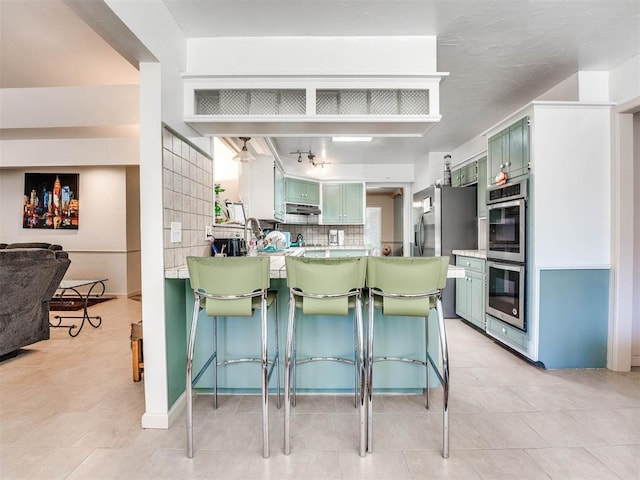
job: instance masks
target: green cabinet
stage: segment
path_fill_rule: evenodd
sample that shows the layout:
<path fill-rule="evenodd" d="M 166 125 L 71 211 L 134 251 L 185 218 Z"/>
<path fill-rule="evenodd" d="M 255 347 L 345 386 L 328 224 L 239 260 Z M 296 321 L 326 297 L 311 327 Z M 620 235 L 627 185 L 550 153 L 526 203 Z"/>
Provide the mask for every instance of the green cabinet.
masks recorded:
<path fill-rule="evenodd" d="M 319 188 L 319 184 L 316 182 L 309 181 L 286 177 L 285 180 L 285 200 L 289 203 L 294 203 L 315 205 L 319 205 L 320 201 Z"/>
<path fill-rule="evenodd" d="M 452 170 L 452 183 L 451 183 L 453 187 L 463 187 L 475 183 L 478 179 L 477 164 L 478 163 L 474 161 L 465 165 Z"/>
<path fill-rule="evenodd" d="M 525 117 L 489 138 L 488 143 L 488 166 L 489 184 L 494 184 L 496 177 L 502 169 L 507 175 L 508 180 L 527 174 L 529 170 L 530 152 L 530 136 L 529 117 Z"/>
<path fill-rule="evenodd" d="M 460 185 L 464 186 L 472 184 L 477 181 L 477 162 L 474 161 L 462 167 L 461 168 L 461 174 Z"/>
<path fill-rule="evenodd" d="M 458 167 L 460 168 L 453 169 L 451 173 L 451 185 L 454 187 L 459 187 L 461 186 L 462 176 L 462 167 Z"/>
<path fill-rule="evenodd" d="M 465 278 L 456 278 L 456 314 L 484 331 L 485 328 L 485 260 L 473 257 L 457 256 L 456 265 L 463 267 L 465 270 Z"/>
<path fill-rule="evenodd" d="M 364 187 L 362 183 L 327 183 L 322 185 L 322 224 L 364 224 Z"/>
<path fill-rule="evenodd" d="M 487 213 L 486 202 L 487 178 L 488 180 L 487 171 L 487 156 L 480 158 L 477 162 L 477 216 L 480 218 L 486 218 Z"/>

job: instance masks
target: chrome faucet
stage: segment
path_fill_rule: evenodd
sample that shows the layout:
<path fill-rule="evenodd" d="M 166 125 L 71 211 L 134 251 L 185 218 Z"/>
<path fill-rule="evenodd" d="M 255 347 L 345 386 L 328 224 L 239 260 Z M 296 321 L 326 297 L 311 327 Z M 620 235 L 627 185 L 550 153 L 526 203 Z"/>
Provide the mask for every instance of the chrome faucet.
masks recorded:
<path fill-rule="evenodd" d="M 244 227 L 244 235 L 245 241 L 248 241 L 247 236 L 247 228 L 250 222 L 252 227 L 252 232 L 255 236 L 257 240 L 261 240 L 265 238 L 265 234 L 261 228 L 260 223 L 258 219 L 254 217 L 250 217 L 246 219 Z"/>

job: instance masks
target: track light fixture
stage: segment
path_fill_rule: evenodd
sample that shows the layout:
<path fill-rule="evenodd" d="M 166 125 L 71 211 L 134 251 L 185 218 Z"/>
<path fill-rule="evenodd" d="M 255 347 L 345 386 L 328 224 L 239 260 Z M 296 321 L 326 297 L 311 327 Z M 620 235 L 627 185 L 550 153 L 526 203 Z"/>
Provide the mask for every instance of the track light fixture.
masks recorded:
<path fill-rule="evenodd" d="M 326 161 L 319 162 L 315 160 L 316 156 L 311 150 L 303 151 L 298 150 L 293 152 L 289 153 L 293 155 L 298 154 L 297 160 L 298 164 L 303 162 L 302 155 L 305 154 L 310 163 L 315 167 L 320 165 L 323 169 L 324 165 L 331 163 Z"/>

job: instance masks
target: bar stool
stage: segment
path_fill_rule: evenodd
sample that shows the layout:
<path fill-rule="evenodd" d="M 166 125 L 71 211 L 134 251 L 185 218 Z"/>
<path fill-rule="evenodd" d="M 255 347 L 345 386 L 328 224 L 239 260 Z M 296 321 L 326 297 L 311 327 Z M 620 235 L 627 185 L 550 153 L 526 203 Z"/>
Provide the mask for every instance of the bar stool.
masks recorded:
<path fill-rule="evenodd" d="M 367 435 L 368 453 L 373 451 L 372 432 L 373 408 L 372 404 L 373 384 L 373 363 L 380 361 L 396 361 L 407 362 L 424 366 L 426 371 L 426 386 L 425 390 L 426 408 L 429 409 L 429 365 L 432 366 L 443 388 L 443 458 L 449 458 L 448 404 L 449 375 L 448 353 L 441 298 L 446 282 L 449 257 L 369 257 L 367 266 L 367 284 L 369 295 L 368 314 L 367 357 Z M 374 311 L 375 307 L 381 307 L 383 316 L 416 316 L 425 318 L 425 360 L 388 356 L 375 358 L 373 354 L 374 350 Z M 429 325 L 428 316 L 433 308 L 437 312 L 441 370 L 428 351 L 429 339 Z"/>
<path fill-rule="evenodd" d="M 294 405 L 295 395 L 296 365 L 313 361 L 336 361 L 354 365 L 356 383 L 354 390 L 359 416 L 359 452 L 361 457 L 366 454 L 366 426 L 364 402 L 366 383 L 364 356 L 364 341 L 361 297 L 365 282 L 366 266 L 367 257 L 337 258 L 304 258 L 287 256 L 285 259 L 289 292 L 289 309 L 285 358 L 285 413 L 284 436 L 284 453 L 288 455 L 290 451 L 291 384 L 294 383 Z M 347 316 L 351 310 L 354 315 L 354 360 L 332 357 L 313 357 L 302 359 L 296 359 L 296 312 L 300 308 L 305 315 L 328 315 Z"/>
<path fill-rule="evenodd" d="M 263 457 L 269 457 L 268 397 L 268 384 L 274 369 L 277 377 L 277 407 L 280 408 L 280 388 L 277 308 L 276 293 L 268 291 L 270 259 L 265 257 L 187 257 L 190 282 L 195 298 L 187 354 L 186 377 L 187 412 L 187 457 L 193 458 L 193 387 L 208 367 L 213 364 L 213 383 L 214 409 L 217 408 L 217 367 L 237 363 L 256 362 L 261 364 L 261 390 L 263 441 Z M 218 317 L 252 317 L 256 309 L 261 310 L 261 354 L 259 358 L 235 358 L 222 360 L 218 359 L 217 329 Z M 213 352 L 195 376 L 192 371 L 197 326 L 200 310 L 205 310 L 207 315 L 213 318 Z M 274 305 L 275 331 L 275 353 L 272 360 L 268 360 L 268 322 L 267 309 Z"/>

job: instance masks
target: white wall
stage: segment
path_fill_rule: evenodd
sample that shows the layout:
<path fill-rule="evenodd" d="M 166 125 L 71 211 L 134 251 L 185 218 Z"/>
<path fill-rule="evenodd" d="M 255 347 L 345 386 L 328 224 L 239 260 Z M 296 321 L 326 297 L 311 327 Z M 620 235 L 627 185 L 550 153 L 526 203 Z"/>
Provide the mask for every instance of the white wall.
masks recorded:
<path fill-rule="evenodd" d="M 636 97 L 640 96 L 640 56 L 636 56 L 628 60 L 617 67 L 610 72 L 609 86 L 610 92 L 610 100 L 614 101 L 619 104 L 630 100 Z"/>
<path fill-rule="evenodd" d="M 128 276 L 128 270 L 137 266 L 130 264 L 127 236 L 135 238 L 135 231 L 127 232 L 127 170 L 123 167 L 40 167 L 36 169 L 0 169 L 0 186 L 3 207 L 0 211 L 0 238 L 4 242 L 48 242 L 62 245 L 69 254 L 71 264 L 65 278 L 72 279 L 97 278 L 109 278 L 106 284 L 107 294 L 123 295 L 137 293 L 140 286 L 135 284 L 135 279 Z M 24 175 L 26 171 L 46 173 L 79 173 L 79 193 L 80 205 L 78 230 L 22 229 L 22 213 L 24 189 Z M 136 246 L 132 240 L 131 245 Z"/>
<path fill-rule="evenodd" d="M 428 74 L 436 72 L 436 36 L 304 37 L 239 37 L 229 38 L 197 38 L 188 40 L 187 72 L 198 74 L 258 75 L 278 75 L 295 74 L 300 75 L 365 74 Z"/>
<path fill-rule="evenodd" d="M 532 172 L 535 178 L 533 199 L 534 249 L 535 264 L 539 267 L 601 267 L 610 265 L 610 216 L 610 107 L 559 105 L 535 105 L 532 123 Z"/>
<path fill-rule="evenodd" d="M 20 88 L 0 89 L 0 128 L 61 128 L 134 125 L 138 125 L 138 111 L 137 107 L 138 85 L 105 85 L 97 86 L 42 88 Z"/>

